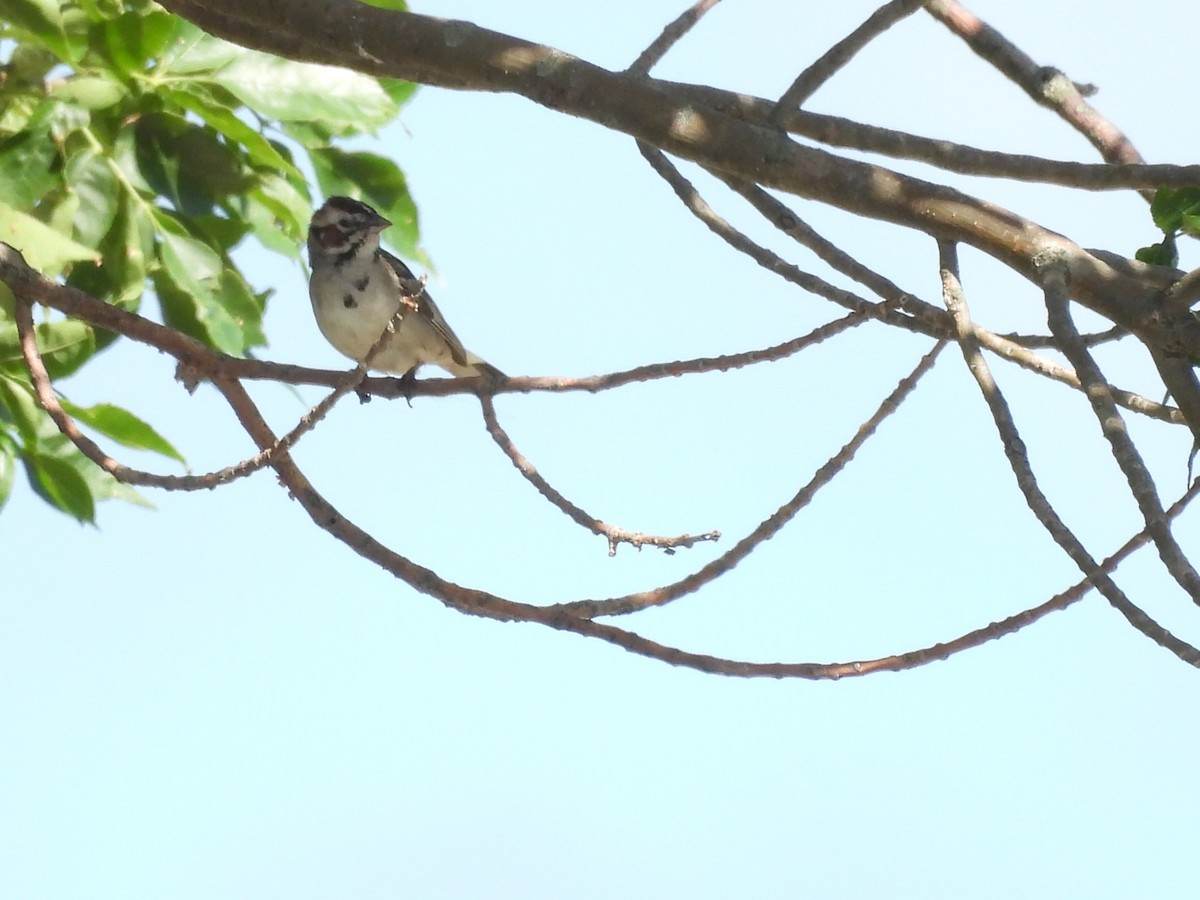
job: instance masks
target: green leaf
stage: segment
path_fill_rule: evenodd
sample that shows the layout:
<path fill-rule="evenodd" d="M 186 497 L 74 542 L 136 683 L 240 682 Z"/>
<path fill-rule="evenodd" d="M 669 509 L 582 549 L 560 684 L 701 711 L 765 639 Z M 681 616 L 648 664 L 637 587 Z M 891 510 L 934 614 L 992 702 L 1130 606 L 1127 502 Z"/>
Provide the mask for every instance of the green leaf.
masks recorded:
<path fill-rule="evenodd" d="M 47 275 L 59 274 L 70 262 L 81 260 L 98 260 L 97 253 L 56 231 L 29 215 L 15 209 L 0 200 L 0 239 L 19 249 L 29 265 Z"/>
<path fill-rule="evenodd" d="M 243 193 L 250 177 L 245 165 L 237 153 L 222 141 L 214 129 L 189 122 L 182 116 L 164 112 L 143 117 L 136 127 L 139 165 L 142 173 L 155 191 L 167 196 L 181 213 L 192 217 L 208 213 L 226 196 Z"/>
<path fill-rule="evenodd" d="M 0 417 L 15 426 L 24 444 L 29 447 L 35 446 L 39 436 L 39 431 L 43 429 L 45 416 L 32 397 L 32 390 L 28 381 L 10 376 L 5 378 L 0 373 Z"/>
<path fill-rule="evenodd" d="M 217 295 L 220 306 L 232 319 L 239 329 L 244 349 L 254 346 L 265 346 L 268 340 L 262 330 L 262 318 L 265 307 L 265 302 L 270 293 L 257 294 L 253 291 L 240 273 L 232 268 L 226 268 L 221 273 Z"/>
<path fill-rule="evenodd" d="M 288 257 L 298 259 L 300 246 L 304 241 L 312 208 L 310 199 L 306 194 L 302 194 L 292 182 L 272 172 L 258 172 L 256 176 L 256 183 L 246 195 L 243 202 L 242 211 L 259 240 L 267 247 Z"/>
<path fill-rule="evenodd" d="M 42 323 L 35 326 L 35 332 L 38 348 L 51 378 L 56 379 L 72 374 L 95 353 L 95 336 L 91 326 L 73 319 L 51 323 Z M 21 351 L 17 329 L 15 324 L 0 324 L 0 365 L 11 371 L 24 372 L 25 366 Z"/>
<path fill-rule="evenodd" d="M 49 72 L 61 63 L 61 57 L 39 45 L 23 42 L 14 48 L 6 66 L 5 90 L 13 90 L 21 86 L 37 88 L 37 94 L 44 94 L 44 83 Z"/>
<path fill-rule="evenodd" d="M 94 524 L 95 516 L 95 501 L 87 482 L 78 470 L 64 459 L 43 453 L 27 452 L 23 457 L 31 486 L 38 495 L 55 507 L 82 522 Z"/>
<path fill-rule="evenodd" d="M 415 94 L 418 87 L 417 83 L 391 78 L 382 77 L 378 79 L 381 86 L 389 96 L 397 107 L 402 107 L 409 102 Z"/>
<path fill-rule="evenodd" d="M 125 409 L 106 403 L 97 404 L 90 407 L 80 407 L 62 398 L 61 404 L 68 413 L 80 422 L 126 447 L 154 452 L 182 463 L 186 462 L 182 455 L 150 425 Z"/>
<path fill-rule="evenodd" d="M 152 275 L 152 281 L 162 312 L 164 321 L 168 326 L 191 336 L 217 349 L 232 355 L 240 355 L 244 350 L 245 342 L 238 324 L 214 302 L 210 298 L 202 304 L 193 296 L 180 288 L 165 271 L 160 270 Z"/>
<path fill-rule="evenodd" d="M 175 18 L 172 31 L 166 38 L 167 49 L 155 70 L 160 77 L 168 74 L 174 76 L 211 72 L 230 63 L 240 54 L 248 51 L 207 34 L 191 23 L 181 18 Z"/>
<path fill-rule="evenodd" d="M 88 110 L 74 103 L 66 103 L 54 96 L 48 96 L 35 108 L 26 126 L 27 130 L 36 133 L 48 133 L 55 143 L 59 145 L 64 144 L 72 134 L 88 126 L 92 117 Z"/>
<path fill-rule="evenodd" d="M 145 507 L 153 506 L 130 486 L 121 482 L 81 453 L 70 440 L 60 433 L 55 433 L 41 442 L 40 451 L 45 454 L 61 460 L 71 466 L 83 479 L 94 501 L 113 499 L 120 499 Z"/>
<path fill-rule="evenodd" d="M 274 169 L 299 174 L 292 162 L 284 157 L 274 145 L 261 134 L 234 114 L 227 106 L 220 103 L 199 83 L 181 82 L 164 90 L 164 96 L 197 115 L 207 124 L 244 149 L 253 163 Z"/>
<path fill-rule="evenodd" d="M 30 210 L 61 181 L 61 175 L 54 170 L 59 154 L 58 146 L 52 141 L 48 132 L 23 131 L 0 143 L 0 179 L 6 201 L 23 210 Z"/>
<path fill-rule="evenodd" d="M 220 257 L 207 245 L 190 235 L 180 223 L 162 210 L 154 209 L 151 216 L 159 233 L 161 260 L 178 285 L 199 294 L 211 290 L 211 285 L 205 285 L 219 275 L 223 267 Z"/>
<path fill-rule="evenodd" d="M 247 323 L 227 310 L 222 304 L 220 276 L 224 268 L 221 258 L 208 246 L 188 233 L 178 222 L 160 210 L 154 210 L 155 223 L 159 231 L 159 256 L 164 269 L 155 280 L 156 290 L 169 324 L 195 336 L 221 351 L 240 356 L 260 332 L 259 322 Z"/>
<path fill-rule="evenodd" d="M 112 226 L 117 214 L 120 195 L 120 187 L 110 161 L 90 148 L 84 148 L 74 153 L 68 158 L 64 173 L 68 188 L 80 201 L 74 217 L 74 237 L 86 246 L 98 247 Z"/>
<path fill-rule="evenodd" d="M 1177 190 L 1161 188 L 1157 191 L 1151 205 L 1151 212 L 1155 225 L 1165 233 L 1174 233 L 1182 227 L 1182 218 L 1186 215 L 1200 215 L 1200 187 L 1190 187 Z"/>
<path fill-rule="evenodd" d="M 147 207 L 127 194 L 121 210 L 121 229 L 120 246 L 124 249 L 126 275 L 123 289 L 113 300 L 119 303 L 130 303 L 134 309 L 144 290 L 147 273 L 147 261 L 154 255 L 155 233 L 153 222 Z"/>
<path fill-rule="evenodd" d="M 140 196 L 152 196 L 156 193 L 142 173 L 138 153 L 138 145 L 136 123 L 123 125 L 118 131 L 113 141 L 112 157 L 123 177 Z"/>
<path fill-rule="evenodd" d="M 67 283 L 96 297 L 130 310 L 136 309 L 145 290 L 146 276 L 146 258 L 154 249 L 153 228 L 140 201 L 121 190 L 117 219 L 102 240 L 100 247 L 103 263 L 81 262 L 73 267 L 67 279 Z M 97 347 L 102 348 L 115 340 L 114 332 L 100 331 L 96 333 Z"/>
<path fill-rule="evenodd" d="M 1174 233 L 1170 233 L 1165 236 L 1164 241 L 1141 248 L 1136 252 L 1135 257 L 1140 261 L 1151 264 L 1172 267 L 1176 266 L 1178 262 L 1178 255 Z"/>
<path fill-rule="evenodd" d="M 38 42 L 64 60 L 72 59 L 73 54 L 68 42 L 64 27 L 61 6 L 56 0 L 4 0 L 3 18 L 27 32 L 29 38 Z"/>
<path fill-rule="evenodd" d="M 176 18 L 153 6 L 139 11 L 127 11 L 113 19 L 108 19 L 103 22 L 102 40 L 108 56 L 121 72 L 128 75 L 141 75 L 151 61 L 162 54 L 175 29 Z"/>
<path fill-rule="evenodd" d="M 292 121 L 318 120 L 328 127 L 352 128 L 357 132 L 374 129 L 388 122 L 399 109 L 375 79 L 346 69 L 295 62 L 252 51 L 241 51 L 237 58 L 211 75 L 211 79 L 228 90 L 244 103 L 265 116 Z"/>
<path fill-rule="evenodd" d="M 249 230 L 248 224 L 239 216 L 226 217 L 208 214 L 190 217 L 189 223 L 193 232 L 199 236 L 211 247 L 218 251 L 223 257 L 243 239 Z"/>
<path fill-rule="evenodd" d="M 0 430 L 0 508 L 2 508 L 9 498 L 15 478 L 17 455 L 17 448 L 15 442 L 4 430 Z"/>
<path fill-rule="evenodd" d="M 128 90 L 120 83 L 110 78 L 99 76 L 75 76 L 64 81 L 52 91 L 51 96 L 56 100 L 77 105 L 90 110 L 99 110 L 116 105 L 128 95 Z"/>
<path fill-rule="evenodd" d="M 19 93 L 13 88 L 7 91 L 3 103 L 0 103 L 0 135 L 14 135 L 25 129 L 39 103 L 41 98 L 28 93 Z"/>

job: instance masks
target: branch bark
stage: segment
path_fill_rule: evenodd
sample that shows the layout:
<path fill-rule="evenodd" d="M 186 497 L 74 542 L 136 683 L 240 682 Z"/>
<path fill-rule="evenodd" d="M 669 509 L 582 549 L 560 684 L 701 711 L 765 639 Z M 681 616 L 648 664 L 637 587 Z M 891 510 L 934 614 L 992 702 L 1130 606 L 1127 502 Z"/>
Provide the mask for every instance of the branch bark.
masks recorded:
<path fill-rule="evenodd" d="M 826 203 L 850 212 L 915 229 L 939 238 L 977 247 L 1040 286 L 1037 259 L 1050 253 L 1068 264 L 1073 299 L 1128 329 L 1149 345 L 1172 354 L 1200 357 L 1200 323 L 1188 315 L 1164 315 L 1157 304 L 1160 293 L 1181 276 L 1174 270 L 1147 266 L 1138 271 L 1111 265 L 1068 240 L 1014 213 L 951 188 L 797 144 L 781 130 L 741 120 L 702 103 L 674 85 L 634 73 L 610 71 L 555 49 L 458 21 L 379 9 L 349 0 L 166 0 L 163 5 L 216 35 L 242 45 L 294 58 L 447 88 L 514 93 L 550 109 L 586 119 L 732 177 Z"/>

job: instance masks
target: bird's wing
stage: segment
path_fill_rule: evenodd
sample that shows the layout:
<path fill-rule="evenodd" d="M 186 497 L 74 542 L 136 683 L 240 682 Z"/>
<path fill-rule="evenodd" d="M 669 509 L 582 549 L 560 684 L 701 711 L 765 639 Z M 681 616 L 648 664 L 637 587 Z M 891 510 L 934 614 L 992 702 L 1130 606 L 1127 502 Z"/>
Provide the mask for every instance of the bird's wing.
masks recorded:
<path fill-rule="evenodd" d="M 455 362 L 464 365 L 468 364 L 467 350 L 445 320 L 428 292 L 422 289 L 420 296 L 413 298 L 416 304 L 416 314 L 426 320 L 445 341 Z M 416 277 L 403 261 L 384 251 L 380 250 L 383 257 L 399 280 L 400 279 L 415 281 Z"/>

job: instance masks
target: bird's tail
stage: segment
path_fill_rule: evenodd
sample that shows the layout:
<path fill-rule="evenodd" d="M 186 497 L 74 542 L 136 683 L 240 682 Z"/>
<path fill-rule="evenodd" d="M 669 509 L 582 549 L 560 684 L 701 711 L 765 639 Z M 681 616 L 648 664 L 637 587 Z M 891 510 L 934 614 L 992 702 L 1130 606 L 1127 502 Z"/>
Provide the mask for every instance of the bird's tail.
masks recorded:
<path fill-rule="evenodd" d="M 461 364 L 456 361 L 449 361 L 441 366 L 455 377 L 482 377 L 493 383 L 500 382 L 507 377 L 502 371 L 468 351 L 466 364 Z"/>

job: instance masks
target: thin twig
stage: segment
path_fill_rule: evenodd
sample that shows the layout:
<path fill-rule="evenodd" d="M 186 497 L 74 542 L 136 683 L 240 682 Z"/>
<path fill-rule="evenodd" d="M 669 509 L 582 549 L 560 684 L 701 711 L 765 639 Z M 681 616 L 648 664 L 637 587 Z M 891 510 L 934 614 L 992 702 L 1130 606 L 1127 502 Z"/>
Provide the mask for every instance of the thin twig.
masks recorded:
<path fill-rule="evenodd" d="M 657 589 L 608 599 L 575 601 L 547 607 L 574 616 L 593 617 L 628 614 L 671 602 L 695 591 L 731 569 L 758 547 L 779 532 L 797 513 L 811 502 L 819 491 L 844 469 L 886 418 L 896 411 L 930 369 L 945 344 L 939 341 L 898 384 L 872 415 L 858 429 L 854 437 L 817 470 L 807 484 L 794 496 L 729 550 L 697 571 L 674 583 Z"/>
<path fill-rule="evenodd" d="M 354 389 L 365 377 L 369 363 L 384 346 L 401 314 L 396 315 L 359 365 L 343 375 L 341 383 L 328 395 L 301 417 L 297 425 L 282 437 L 277 444 L 239 463 L 201 475 L 176 476 L 153 473 L 127 466 L 109 455 L 79 429 L 73 418 L 64 410 L 58 400 L 36 342 L 31 302 L 18 296 L 14 309 L 22 353 L 38 403 L 64 435 L 92 462 L 121 482 L 129 485 L 154 487 L 170 491 L 195 491 L 215 488 L 251 474 L 269 464 L 274 455 L 293 446 L 324 417 L 337 401 Z"/>
<path fill-rule="evenodd" d="M 954 319 L 960 347 L 967 366 L 979 386 L 1000 436 L 1004 451 L 1026 503 L 1045 529 L 1104 597 L 1139 631 L 1189 664 L 1200 668 L 1200 650 L 1173 635 L 1133 604 L 1107 573 L 1097 563 L 1055 510 L 1039 487 L 1028 458 L 1027 452 L 1006 401 L 994 380 L 977 342 L 959 278 L 956 247 L 952 242 L 938 241 L 944 299 Z"/>
<path fill-rule="evenodd" d="M 647 74 L 676 43 L 710 10 L 717 4 L 720 0 L 698 0 L 693 5 L 665 27 L 661 34 L 650 44 L 627 70 L 631 74 Z"/>
<path fill-rule="evenodd" d="M 1003 359 L 1014 363 L 1034 373 L 1059 382 L 1079 391 L 1083 391 L 1083 387 L 1074 371 L 1034 352 L 1023 345 L 985 329 L 973 322 L 974 334 L 981 345 Z M 1187 421 L 1179 409 L 1152 401 L 1142 396 L 1116 387 L 1111 387 L 1113 398 L 1121 406 L 1139 414 L 1175 425 L 1185 425 Z"/>
<path fill-rule="evenodd" d="M 827 81 L 869 43 L 895 24 L 912 14 L 923 5 L 923 0 L 892 0 L 876 10 L 859 26 L 846 37 L 834 45 L 800 74 L 780 98 L 768 119 L 771 124 L 780 125 L 782 111 L 797 108 L 803 105 L 816 90 Z"/>
<path fill-rule="evenodd" d="M 1062 351 L 1075 369 L 1114 457 L 1124 475 L 1151 537 L 1168 572 L 1196 603 L 1200 606 L 1200 577 L 1173 536 L 1152 477 L 1134 443 L 1114 402 L 1110 388 L 1090 352 L 1084 344 L 1070 314 L 1066 274 L 1062 266 L 1051 262 L 1044 266 L 1044 288 L 1049 327 L 1058 340 Z"/>
<path fill-rule="evenodd" d="M 662 80 L 662 84 L 683 101 L 707 107 L 749 124 L 766 125 L 772 112 L 778 108 L 778 125 L 788 132 L 829 145 L 917 161 L 962 174 L 1043 183 L 1095 191 L 1154 190 L 1160 187 L 1189 187 L 1200 183 L 1200 165 L 1155 164 L 1114 162 L 1094 163 L 1049 159 L 1026 154 L 1000 152 L 869 124 L 850 119 L 801 109 L 783 109 L 770 99 L 694 84 Z"/>
<path fill-rule="evenodd" d="M 835 286 L 789 263 L 771 251 L 754 242 L 713 211 L 690 182 L 682 176 L 662 152 L 643 143 L 638 143 L 639 150 L 658 174 L 670 185 L 689 211 L 716 234 L 737 250 L 749 256 L 762 267 L 777 274 L 805 290 L 843 307 L 911 331 L 937 337 L 937 329 L 916 316 L 906 315 L 896 308 L 900 304 L 891 302 L 874 303 Z"/>
<path fill-rule="evenodd" d="M 1021 88 L 1036 102 L 1052 109 L 1093 144 L 1105 160 L 1115 163 L 1142 163 L 1143 159 L 1126 136 L 1087 102 L 1075 84 L 1063 73 L 1050 67 L 1040 66 L 1030 57 L 955 0 L 927 0 L 925 7 L 929 13 L 966 42 L 975 53 L 993 65 Z"/>
<path fill-rule="evenodd" d="M 945 336 L 950 330 L 945 312 L 918 298 L 862 264 L 811 229 L 785 205 L 757 186 L 713 173 L 745 198 L 775 226 L 812 251 L 832 267 L 868 287 L 886 301 L 905 310 L 925 325 L 923 333 Z M 655 169 L 670 184 L 687 207 L 719 236 L 769 269 L 802 286 L 801 278 L 810 277 L 768 250 L 755 244 L 712 211 L 695 189 L 660 152 L 642 147 L 642 152 Z M 976 326 L 977 336 L 988 349 L 1031 371 L 1082 391 L 1081 385 L 1073 372 L 1028 350 L 1015 341 Z M 1119 404 L 1133 411 L 1174 424 L 1185 424 L 1185 419 L 1177 409 L 1159 404 L 1133 393 L 1114 388 L 1114 397 Z M 881 321 L 913 330 L 913 318 L 880 316 Z M 1102 334 L 1093 336 L 1097 343 L 1126 332 L 1117 326 Z"/>
<path fill-rule="evenodd" d="M 928 325 L 931 333 L 940 337 L 949 337 L 950 326 L 945 312 L 923 301 L 865 265 L 815 231 L 789 207 L 755 184 L 712 171 L 711 173 L 744 198 L 775 227 L 812 252 L 831 267 L 871 290 L 884 300 L 896 306 Z"/>
<path fill-rule="evenodd" d="M 699 535 L 657 536 L 626 530 L 601 521 L 577 506 L 551 485 L 518 449 L 499 423 L 492 398 L 481 395 L 480 401 L 487 430 L 493 439 L 522 475 L 550 502 L 578 524 L 607 540 L 609 557 L 615 556 L 619 543 L 627 543 L 638 549 L 647 545 L 662 549 L 672 555 L 677 548 L 692 548 L 696 543 L 719 540 L 720 531 L 713 530 Z"/>

